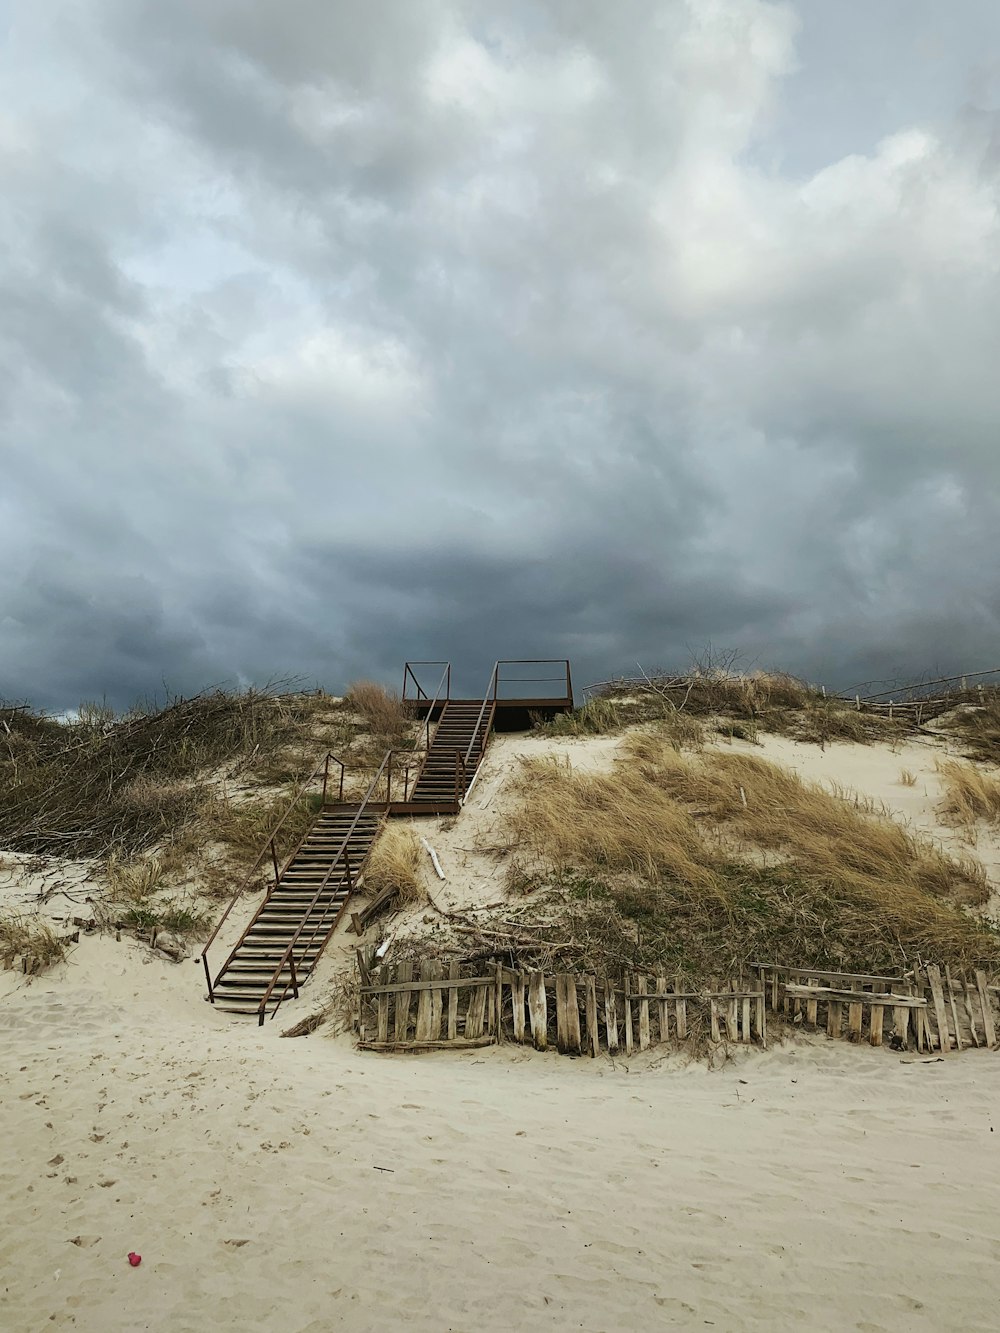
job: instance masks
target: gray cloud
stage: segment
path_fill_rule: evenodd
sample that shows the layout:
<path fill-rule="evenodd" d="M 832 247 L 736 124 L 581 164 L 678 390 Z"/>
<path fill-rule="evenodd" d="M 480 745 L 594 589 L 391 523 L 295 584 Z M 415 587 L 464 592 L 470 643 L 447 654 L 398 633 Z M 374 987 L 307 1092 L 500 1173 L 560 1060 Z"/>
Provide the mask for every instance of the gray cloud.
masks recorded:
<path fill-rule="evenodd" d="M 1000 361 L 1000 75 L 982 59 L 1000 35 L 1000 12 L 983 0 L 945 28 L 936 4 L 879 6 L 720 0 L 718 4 L 488 4 L 462 0 L 361 4 L 101 0 L 85 9 L 19 4 L 0 51 L 7 95 L 0 125 L 0 693 L 60 708 L 102 694 L 120 703 L 161 688 L 296 675 L 337 688 L 361 672 L 395 679 L 404 657 L 452 655 L 474 681 L 497 656 L 572 655 L 580 682 L 643 664 L 669 664 L 709 640 L 830 682 L 994 664 L 1000 608 L 994 550 L 1000 507 L 996 366 Z"/>

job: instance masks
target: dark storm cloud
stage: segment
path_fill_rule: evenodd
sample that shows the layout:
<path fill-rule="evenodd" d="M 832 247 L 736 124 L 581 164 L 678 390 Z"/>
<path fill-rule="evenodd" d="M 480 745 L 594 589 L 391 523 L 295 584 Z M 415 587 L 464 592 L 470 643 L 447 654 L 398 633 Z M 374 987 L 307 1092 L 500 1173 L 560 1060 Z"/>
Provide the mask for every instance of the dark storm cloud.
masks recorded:
<path fill-rule="evenodd" d="M 103 695 L 119 703 L 160 689 L 291 676 L 337 688 L 360 673 L 397 679 L 403 658 L 453 656 L 474 686 L 497 656 L 573 656 L 578 682 L 675 660 L 708 641 L 832 682 L 994 663 L 1000 622 L 994 539 L 1000 518 L 996 367 L 1000 362 L 1000 202 L 996 73 L 981 58 L 1000 34 L 1000 10 L 982 0 L 944 30 L 937 6 L 907 5 L 906 41 L 900 46 L 897 5 L 740 3 L 488 5 L 471 0 L 380 3 L 106 0 L 84 8 L 19 4 L 0 52 L 6 95 L 0 125 L 0 692 L 60 708 Z"/>

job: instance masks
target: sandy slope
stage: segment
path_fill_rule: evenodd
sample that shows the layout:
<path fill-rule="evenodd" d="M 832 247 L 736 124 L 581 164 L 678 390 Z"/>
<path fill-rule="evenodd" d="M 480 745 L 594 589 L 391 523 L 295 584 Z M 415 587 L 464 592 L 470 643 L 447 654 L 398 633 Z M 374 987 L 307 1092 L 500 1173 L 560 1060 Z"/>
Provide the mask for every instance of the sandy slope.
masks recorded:
<path fill-rule="evenodd" d="M 1000 1054 L 972 1053 L 933 1065 L 905 1064 L 892 1054 L 825 1042 L 745 1057 L 715 1073 L 675 1062 L 615 1065 L 504 1048 L 462 1057 L 365 1057 L 341 1039 L 280 1040 L 275 1029 L 226 1023 L 198 999 L 193 965 L 144 964 L 137 947 L 85 939 L 70 976 L 46 976 L 0 1001 L 0 1134 L 7 1149 L 0 1164 L 0 1327 L 13 1332 L 68 1326 L 86 1330 L 383 1330 L 703 1328 L 735 1329 L 994 1329 L 1000 1289 L 1000 1231 L 994 1206 L 1000 1184 Z M 125 1260 L 132 1248 L 144 1256 L 136 1271 Z"/>

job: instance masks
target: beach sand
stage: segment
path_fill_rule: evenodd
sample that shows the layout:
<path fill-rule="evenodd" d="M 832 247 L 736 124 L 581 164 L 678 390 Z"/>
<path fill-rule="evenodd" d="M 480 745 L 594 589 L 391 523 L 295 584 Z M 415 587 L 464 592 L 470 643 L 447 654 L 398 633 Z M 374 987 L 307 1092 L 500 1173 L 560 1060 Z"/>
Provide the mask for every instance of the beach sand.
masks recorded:
<path fill-rule="evenodd" d="M 347 1038 L 280 1039 L 280 1028 L 303 1012 L 306 999 L 263 1029 L 225 1019 L 203 1002 L 194 963 L 170 964 L 134 943 L 84 937 L 65 964 L 30 982 L 7 974 L 1 1007 L 0 1328 L 7 1330 L 262 1330 L 701 1329 L 995 1330 L 1000 1299 L 1000 1131 L 1000 1053 L 970 1052 L 931 1065 L 815 1037 L 765 1053 L 741 1053 L 718 1071 L 679 1059 L 575 1060 L 507 1046 L 464 1055 L 378 1056 L 356 1052 Z"/>

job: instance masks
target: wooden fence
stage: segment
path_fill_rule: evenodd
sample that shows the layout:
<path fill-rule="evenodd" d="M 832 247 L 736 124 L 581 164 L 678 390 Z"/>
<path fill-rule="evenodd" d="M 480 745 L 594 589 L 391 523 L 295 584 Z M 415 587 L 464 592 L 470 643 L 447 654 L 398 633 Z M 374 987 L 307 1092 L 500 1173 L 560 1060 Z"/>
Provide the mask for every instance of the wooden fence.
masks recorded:
<path fill-rule="evenodd" d="M 767 1045 L 767 1009 L 789 1022 L 841 1039 L 926 1052 L 997 1046 L 999 988 L 978 971 L 970 978 L 930 964 L 905 975 L 881 976 L 755 964 L 753 981 L 710 982 L 704 991 L 685 985 L 679 976 L 628 974 L 619 981 L 571 973 L 516 972 L 498 965 L 472 973 L 456 964 L 427 960 L 370 968 L 358 954 L 362 980 L 357 1025 L 360 1046 L 372 1050 L 462 1049 L 510 1041 L 575 1055 L 630 1054 L 664 1043 L 684 1043 L 699 1035 L 718 1042 Z"/>
<path fill-rule="evenodd" d="M 369 970 L 363 963 L 358 1020 L 359 1043 L 364 1049 L 387 1050 L 477 1047 L 507 1041 L 529 1044 L 542 1051 L 552 1047 L 565 1054 L 633 1053 L 670 1041 L 685 1042 L 692 1034 L 689 1003 L 707 1013 L 711 1039 L 766 1044 L 765 996 L 762 989 L 739 982 L 702 991 L 685 989 L 679 978 L 669 980 L 664 976 L 628 975 L 619 982 L 571 973 L 515 972 L 499 966 L 481 975 L 464 974 L 458 965 L 427 961 L 416 967 L 411 962 Z"/>
<path fill-rule="evenodd" d="M 997 986 L 989 985 L 983 972 L 975 971 L 971 980 L 964 974 L 953 978 L 950 969 L 929 965 L 902 976 L 879 976 L 787 968 L 759 963 L 756 970 L 771 1009 L 808 1028 L 824 1028 L 829 1036 L 859 1042 L 866 1038 L 873 1047 L 884 1044 L 888 1025 L 891 1045 L 898 1049 L 945 1053 L 973 1047 L 996 1048 Z"/>

